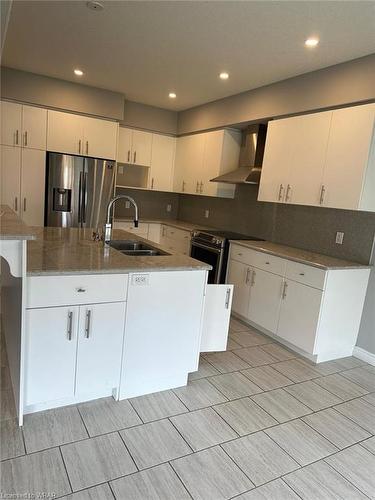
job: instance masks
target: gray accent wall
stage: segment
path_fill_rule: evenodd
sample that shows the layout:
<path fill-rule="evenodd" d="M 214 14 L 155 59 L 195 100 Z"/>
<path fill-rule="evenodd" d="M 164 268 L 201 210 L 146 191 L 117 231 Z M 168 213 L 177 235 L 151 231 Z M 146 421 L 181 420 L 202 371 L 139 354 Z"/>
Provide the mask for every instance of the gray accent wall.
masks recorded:
<path fill-rule="evenodd" d="M 120 122 L 120 126 L 131 127 L 167 134 L 176 135 L 177 131 L 177 112 L 171 111 L 156 107 L 125 100 L 124 117 Z"/>
<path fill-rule="evenodd" d="M 373 100 L 375 96 L 375 53 L 368 56 L 295 77 L 266 86 L 235 95 L 180 112 L 178 118 L 178 134 L 186 134 L 202 130 L 262 120 L 272 117 L 277 117 Z"/>
<path fill-rule="evenodd" d="M 10 68 L 1 67 L 1 97 L 7 99 L 57 109 L 69 111 L 101 117 L 116 120 L 122 120 L 124 111 L 124 96 L 119 93 L 71 82 Z"/>

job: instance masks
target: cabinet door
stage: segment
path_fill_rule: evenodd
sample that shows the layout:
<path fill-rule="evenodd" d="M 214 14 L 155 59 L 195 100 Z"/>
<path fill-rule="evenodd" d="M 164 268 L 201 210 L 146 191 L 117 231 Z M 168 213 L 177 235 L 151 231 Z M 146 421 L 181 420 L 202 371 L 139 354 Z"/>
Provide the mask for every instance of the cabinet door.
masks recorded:
<path fill-rule="evenodd" d="M 271 332 L 276 334 L 279 316 L 283 278 L 277 275 L 257 269 L 253 269 L 251 277 L 251 289 L 249 307 L 248 318 L 255 323 L 261 326 Z"/>
<path fill-rule="evenodd" d="M 22 108 L 22 145 L 25 147 L 35 149 L 46 150 L 47 130 L 47 110 L 45 109 L 24 105 Z"/>
<path fill-rule="evenodd" d="M 206 290 L 202 329 L 202 334 L 200 352 L 220 351 L 225 351 L 227 346 L 231 308 L 233 293 L 233 285 L 207 285 Z"/>
<path fill-rule="evenodd" d="M 174 190 L 178 192 L 194 194 L 200 194 L 200 189 L 202 176 L 203 160 L 205 140 L 205 134 L 197 134 L 195 135 L 187 136 L 177 139 L 176 156 L 176 164 L 174 184 Z"/>
<path fill-rule="evenodd" d="M 53 307 L 51 308 L 33 309 L 27 310 L 26 315 L 25 377 L 25 404 L 29 405 L 67 398 L 74 397 L 75 366 L 76 358 L 78 315 L 79 307 Z"/>
<path fill-rule="evenodd" d="M 137 130 L 133 130 L 132 143 L 132 154 L 131 163 L 138 165 L 147 166 L 151 166 L 151 162 L 152 144 L 153 134 Z"/>
<path fill-rule="evenodd" d="M 80 395 L 94 393 L 100 395 L 112 394 L 112 389 L 118 388 L 120 375 L 123 337 L 124 333 L 126 302 L 111 303 L 80 306 L 76 380 L 76 394 Z"/>
<path fill-rule="evenodd" d="M 288 197 L 285 201 L 296 204 L 315 205 L 320 204 L 323 173 L 326 156 L 329 133 L 331 123 L 332 111 L 317 113 L 293 118 L 298 125 L 298 137 L 290 137 L 289 139 L 293 146 L 293 150 L 290 173 L 288 181 L 289 186 Z"/>
<path fill-rule="evenodd" d="M 47 138 L 47 150 L 50 151 L 72 154 L 83 154 L 83 121 L 81 116 L 57 111 L 48 111 Z"/>
<path fill-rule="evenodd" d="M 232 309 L 235 313 L 239 314 L 244 317 L 247 317 L 249 308 L 250 290 L 250 274 L 252 269 L 248 266 L 235 260 L 230 260 L 228 273 L 226 282 L 229 284 L 233 284 L 234 286 Z"/>
<path fill-rule="evenodd" d="M 157 134 L 153 134 L 151 165 L 149 184 L 149 188 L 160 191 L 173 191 L 173 174 L 174 162 L 176 139 L 173 137 L 165 136 Z"/>
<path fill-rule="evenodd" d="M 375 104 L 333 110 L 333 112 L 323 182 L 325 193 L 323 205 L 328 207 L 348 209 L 358 209 L 360 204 L 363 182 L 369 157 L 369 151 L 371 146 L 374 128 L 375 110 Z"/>
<path fill-rule="evenodd" d="M 21 133 L 22 135 L 22 105 L 10 102 L 2 101 L 1 104 L 1 144 L 11 146 L 21 146 L 22 142 Z"/>
<path fill-rule="evenodd" d="M 131 163 L 132 157 L 132 140 L 133 130 L 124 127 L 120 127 L 119 130 L 118 148 L 117 161 L 121 163 Z"/>
<path fill-rule="evenodd" d="M 151 241 L 156 243 L 160 243 L 161 235 L 161 224 L 157 223 L 149 223 L 148 228 L 148 233 L 147 238 Z"/>
<path fill-rule="evenodd" d="M 82 154 L 95 158 L 116 159 L 117 142 L 118 124 L 110 121 L 92 118 L 83 117 L 83 147 Z"/>
<path fill-rule="evenodd" d="M 311 354 L 314 352 L 316 334 L 319 320 L 323 291 L 288 280 L 285 283 L 285 288 L 281 302 L 280 315 L 277 334 L 285 340 Z"/>
<path fill-rule="evenodd" d="M 259 201 L 278 202 L 285 202 L 286 196 L 292 157 L 292 150 L 293 142 L 299 140 L 298 124 L 296 118 L 288 118 L 286 119 L 272 121 L 268 124 L 267 135 L 261 175 L 258 198 Z"/>
<path fill-rule="evenodd" d="M 217 130 L 219 131 L 209 132 L 205 134 L 204 156 L 203 161 L 203 167 L 201 173 L 200 186 L 199 193 L 208 196 L 216 196 L 218 185 L 217 183 L 210 182 L 210 179 L 217 177 L 220 173 L 221 162 L 223 146 L 224 134 L 224 130 Z"/>
<path fill-rule="evenodd" d="M 8 146 L 1 146 L 0 176 L 1 174 L 0 193 L 1 203 L 9 206 L 20 216 L 20 205 L 21 201 L 20 198 L 21 176 L 21 149 L 16 147 Z"/>
<path fill-rule="evenodd" d="M 45 155 L 45 151 L 34 149 L 22 148 L 22 155 L 21 182 L 21 217 L 26 224 L 33 226 L 44 226 L 44 205 L 45 193 L 44 193 L 46 164 Z"/>

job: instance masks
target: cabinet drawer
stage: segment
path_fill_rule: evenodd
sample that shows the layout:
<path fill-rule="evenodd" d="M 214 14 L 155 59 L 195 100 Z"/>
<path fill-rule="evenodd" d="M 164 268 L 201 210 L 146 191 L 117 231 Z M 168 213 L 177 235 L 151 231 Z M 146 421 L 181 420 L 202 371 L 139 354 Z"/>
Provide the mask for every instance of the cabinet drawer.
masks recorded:
<path fill-rule="evenodd" d="M 247 265 L 253 265 L 254 257 L 255 252 L 252 250 L 238 245 L 232 244 L 231 247 L 230 258 L 238 261 L 243 263 Z"/>
<path fill-rule="evenodd" d="M 190 242 L 191 236 L 191 235 L 190 231 L 187 231 L 183 230 L 173 227 L 169 226 L 165 226 L 166 228 L 166 234 L 165 234 L 167 237 L 175 240 L 188 241 Z"/>
<path fill-rule="evenodd" d="M 325 286 L 326 271 L 315 267 L 291 261 L 286 261 L 286 277 L 292 280 L 315 288 L 323 290 Z"/>
<path fill-rule="evenodd" d="M 284 276 L 285 272 L 285 260 L 281 258 L 262 252 L 260 252 L 237 245 L 232 245 L 231 250 L 231 258 L 239 261 L 247 265 L 256 267 L 256 268 L 271 272 L 272 273 Z"/>
<path fill-rule="evenodd" d="M 27 278 L 27 308 L 52 307 L 52 306 L 73 305 L 122 301 L 126 300 L 127 294 L 128 274 L 104 275 L 48 276 L 35 276 Z"/>
<path fill-rule="evenodd" d="M 190 241 L 179 241 L 171 238 L 165 237 L 164 236 L 161 240 L 160 244 L 168 251 L 172 252 L 181 253 L 185 255 L 189 255 L 190 253 Z"/>

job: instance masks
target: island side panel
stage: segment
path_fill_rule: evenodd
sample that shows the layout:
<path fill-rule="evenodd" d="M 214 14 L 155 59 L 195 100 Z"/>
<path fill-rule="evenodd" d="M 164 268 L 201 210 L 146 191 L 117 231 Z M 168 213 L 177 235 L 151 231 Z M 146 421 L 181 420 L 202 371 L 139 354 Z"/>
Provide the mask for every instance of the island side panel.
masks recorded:
<path fill-rule="evenodd" d="M 130 274 L 129 284 L 125 333 L 119 399 L 132 397 L 186 385 L 188 373 L 195 370 L 200 348 L 202 315 L 206 282 L 206 271 L 187 271 L 158 272 Z"/>

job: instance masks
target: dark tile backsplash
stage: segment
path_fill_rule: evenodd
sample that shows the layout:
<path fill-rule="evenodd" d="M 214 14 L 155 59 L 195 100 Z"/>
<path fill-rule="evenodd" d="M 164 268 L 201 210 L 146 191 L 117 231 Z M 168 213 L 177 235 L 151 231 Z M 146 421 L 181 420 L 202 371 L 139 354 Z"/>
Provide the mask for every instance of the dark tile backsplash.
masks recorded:
<path fill-rule="evenodd" d="M 121 194 L 128 195 L 134 198 L 138 205 L 139 209 L 139 215 L 140 219 L 145 218 L 149 218 L 176 219 L 178 214 L 179 195 L 174 193 L 151 191 L 132 189 L 124 189 L 117 189 L 116 194 Z M 125 203 L 118 202 L 116 205 L 116 217 L 133 217 L 134 211 L 132 206 L 128 209 L 125 208 Z M 169 203 L 172 207 L 171 212 L 167 212 L 167 206 Z"/>

